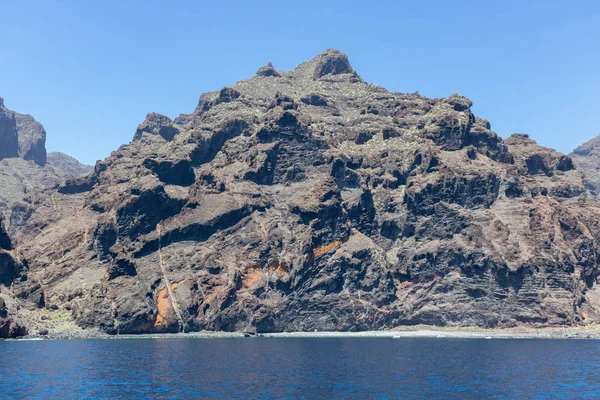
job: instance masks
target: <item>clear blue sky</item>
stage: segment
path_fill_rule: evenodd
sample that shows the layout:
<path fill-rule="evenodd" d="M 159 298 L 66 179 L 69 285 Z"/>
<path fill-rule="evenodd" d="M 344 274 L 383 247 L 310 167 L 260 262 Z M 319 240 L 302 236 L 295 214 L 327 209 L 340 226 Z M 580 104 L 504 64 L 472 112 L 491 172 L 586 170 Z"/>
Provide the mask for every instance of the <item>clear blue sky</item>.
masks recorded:
<path fill-rule="evenodd" d="M 47 149 L 66 152 L 91 165 L 131 139 L 136 128 L 148 112 L 155 111 L 173 117 L 193 110 L 200 94 L 252 76 L 258 68 L 271 60 L 277 69 L 288 70 L 328 48 L 337 48 L 349 55 L 352 66 L 366 80 L 393 91 L 414 92 L 440 98 L 456 92 L 473 99 L 475 114 L 490 120 L 495 131 L 505 137 L 516 131 L 527 133 L 539 143 L 567 152 L 600 132 L 600 1 L 468 1 L 278 1 L 124 1 L 120 0 L 86 1 L 4 1 L 0 8 L 0 94 L 10 109 L 30 114 L 45 125 L 48 134 Z"/>

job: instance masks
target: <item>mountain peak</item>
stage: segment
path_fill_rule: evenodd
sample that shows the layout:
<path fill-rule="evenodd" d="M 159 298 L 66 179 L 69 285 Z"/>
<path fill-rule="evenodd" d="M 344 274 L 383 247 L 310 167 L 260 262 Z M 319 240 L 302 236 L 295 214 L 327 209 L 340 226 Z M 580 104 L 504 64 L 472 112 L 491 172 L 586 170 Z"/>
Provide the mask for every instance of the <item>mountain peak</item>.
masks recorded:
<path fill-rule="evenodd" d="M 40 287 L 34 279 L 13 279 L 13 291 L 26 294 L 22 300 L 35 305 L 43 295 L 47 307 L 70 310 L 76 323 L 114 333 L 178 332 L 182 330 L 252 331 L 369 330 L 416 324 L 480 326 L 490 327 L 575 325 L 600 322 L 600 300 L 584 293 L 597 289 L 600 203 L 588 197 L 582 179 L 569 158 L 517 134 L 504 140 L 490 130 L 490 122 L 474 116 L 470 99 L 457 95 L 434 99 L 415 94 L 396 93 L 359 80 L 345 54 L 331 48 L 277 78 L 257 76 L 202 95 L 197 110 L 174 121 L 152 112 L 137 130 L 136 139 L 98 163 L 92 174 L 68 181 L 55 192 L 36 197 L 36 212 L 18 233 L 15 248 L 28 264 L 26 274 L 34 278 L 51 271 L 62 278 Z M 81 274 L 93 274 L 94 286 L 80 287 Z M 543 296 L 552 297 L 551 307 L 546 307 Z M 553 282 L 540 288 L 538 282 Z M 263 71 L 276 70 L 268 64 Z"/>
<path fill-rule="evenodd" d="M 318 79 L 326 75 L 332 74 L 333 75 L 349 73 L 352 74 L 354 71 L 349 62 L 347 55 L 335 49 L 329 49 L 319 54 L 315 59 L 316 64 L 313 75 L 313 79 Z"/>

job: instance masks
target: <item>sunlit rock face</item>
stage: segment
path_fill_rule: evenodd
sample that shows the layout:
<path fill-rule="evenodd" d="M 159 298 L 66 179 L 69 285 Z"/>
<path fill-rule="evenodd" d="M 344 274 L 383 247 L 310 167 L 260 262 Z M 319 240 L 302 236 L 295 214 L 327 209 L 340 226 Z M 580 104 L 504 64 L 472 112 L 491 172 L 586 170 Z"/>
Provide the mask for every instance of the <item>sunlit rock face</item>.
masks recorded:
<path fill-rule="evenodd" d="M 569 155 L 577 167 L 582 173 L 584 177 L 584 182 L 586 187 L 592 195 L 597 197 L 600 193 L 600 136 L 596 136 L 587 142 L 577 148 Z"/>
<path fill-rule="evenodd" d="M 91 175 L 68 180 L 50 195 L 43 196 L 16 239 L 16 248 L 28 264 L 27 279 L 14 282 L 12 291 L 25 302 L 45 301 L 45 306 L 69 311 L 81 327 L 97 327 L 110 333 L 171 332 L 207 329 L 233 331 L 371 330 L 410 324 L 485 327 L 575 325 L 598 322 L 600 302 L 597 287 L 600 207 L 586 192 L 582 177 L 569 157 L 540 146 L 522 134 L 503 140 L 492 131 L 490 123 L 472 114 L 470 100 L 458 95 L 433 100 L 416 94 L 395 93 L 363 81 L 340 51 L 328 50 L 290 72 L 280 71 L 268 63 L 254 77 L 201 96 L 195 111 L 172 120 L 159 114 L 149 114 L 131 141 L 97 164 Z"/>

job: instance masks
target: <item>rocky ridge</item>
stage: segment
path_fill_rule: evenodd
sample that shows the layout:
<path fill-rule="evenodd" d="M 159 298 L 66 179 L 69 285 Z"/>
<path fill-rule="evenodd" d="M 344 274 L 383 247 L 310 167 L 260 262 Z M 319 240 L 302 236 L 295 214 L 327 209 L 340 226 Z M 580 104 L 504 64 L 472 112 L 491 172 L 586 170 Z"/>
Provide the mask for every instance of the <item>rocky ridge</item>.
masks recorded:
<path fill-rule="evenodd" d="M 271 63 L 259 69 L 255 77 L 201 96 L 195 111 L 173 120 L 152 112 L 137 130 L 132 141 L 96 164 L 93 174 L 68 180 L 43 199 L 15 236 L 16 251 L 26 265 L 10 285 L 10 295 L 27 310 L 46 309 L 69 313 L 81 328 L 98 328 L 108 333 L 149 333 L 209 330 L 272 332 L 326 330 L 345 331 L 378 330 L 405 325 L 474 326 L 489 327 L 586 325 L 600 320 L 600 297 L 597 284 L 600 204 L 588 195 L 582 177 L 569 157 L 541 146 L 520 133 L 502 141 L 492 130 L 489 122 L 472 114 L 470 100 L 458 95 L 433 100 L 417 94 L 394 93 L 362 80 L 343 53 L 330 49 L 292 71 L 277 71 Z"/>
<path fill-rule="evenodd" d="M 600 135 L 599 135 L 578 147 L 569 155 L 573 160 L 577 167 L 582 173 L 584 177 L 584 182 L 586 187 L 594 197 L 600 195 Z"/>

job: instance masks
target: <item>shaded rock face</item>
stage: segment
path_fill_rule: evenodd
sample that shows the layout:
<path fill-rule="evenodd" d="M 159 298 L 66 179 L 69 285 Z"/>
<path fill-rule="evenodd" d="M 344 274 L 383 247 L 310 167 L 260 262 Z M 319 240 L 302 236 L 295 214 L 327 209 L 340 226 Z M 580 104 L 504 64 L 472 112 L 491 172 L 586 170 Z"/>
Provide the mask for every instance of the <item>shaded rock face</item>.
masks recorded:
<path fill-rule="evenodd" d="M 17 237 L 17 249 L 28 262 L 27 278 L 13 283 L 13 293 L 32 304 L 43 298 L 47 307 L 68 309 L 81 327 L 97 327 L 111 333 L 168 332 L 199 330 L 253 331 L 350 330 L 382 329 L 407 324 L 502 327 L 520 325 L 541 326 L 586 324 L 600 321 L 600 297 L 597 284 L 600 204 L 587 195 L 582 177 L 568 157 L 542 147 L 522 134 L 503 140 L 490 130 L 490 123 L 471 114 L 471 101 L 459 95 L 434 100 L 415 94 L 393 93 L 359 79 L 344 54 L 330 50 L 278 77 L 262 74 L 201 97 L 196 110 L 173 121 L 153 115 L 144 122 L 140 136 L 97 164 L 91 175 L 66 182 L 59 191 L 43 198 Z M 174 135 L 160 134 L 163 126 L 178 129 Z"/>
<path fill-rule="evenodd" d="M 599 135 L 578 147 L 569 155 L 578 169 L 583 173 L 586 188 L 596 197 L 600 192 L 600 135 Z"/>
<path fill-rule="evenodd" d="M 21 272 L 21 266 L 19 261 L 15 259 L 12 253 L 12 246 L 11 241 L 4 227 L 4 222 L 2 218 L 0 218 L 0 285 L 10 286 L 11 284 Z"/>
<path fill-rule="evenodd" d="M 16 114 L 16 121 L 19 139 L 19 157 L 20 157 L 26 160 L 32 160 L 38 165 L 43 167 L 47 161 L 47 154 L 45 146 L 46 138 L 46 132 L 43 126 L 32 117 L 29 115 Z"/>
<path fill-rule="evenodd" d="M 45 145 L 46 137 L 46 133 L 42 125 L 36 121 L 33 117 L 17 113 L 8 109 L 4 105 L 4 100 L 0 98 L 0 159 L 21 157 L 26 160 L 31 160 L 43 167 L 46 162 L 46 150 Z"/>
<path fill-rule="evenodd" d="M 27 329 L 23 326 L 15 322 L 9 315 L 7 311 L 0 310 L 0 339 L 5 339 L 22 337 L 27 335 L 28 333 Z"/>
<path fill-rule="evenodd" d="M 4 224 L 2 219 L 0 217 L 0 250 L 11 250 L 12 248 L 11 241 L 5 229 Z"/>
<path fill-rule="evenodd" d="M 19 337 L 26 336 L 28 332 L 27 328 L 23 325 L 22 325 L 20 319 L 13 316 L 14 307 L 9 308 L 9 307 L 4 297 L 0 295 L 0 339 L 18 338 Z"/>
<path fill-rule="evenodd" d="M 0 159 L 19 157 L 19 151 L 18 134 L 15 114 L 6 109 L 3 105 L 3 100 L 0 106 Z"/>

